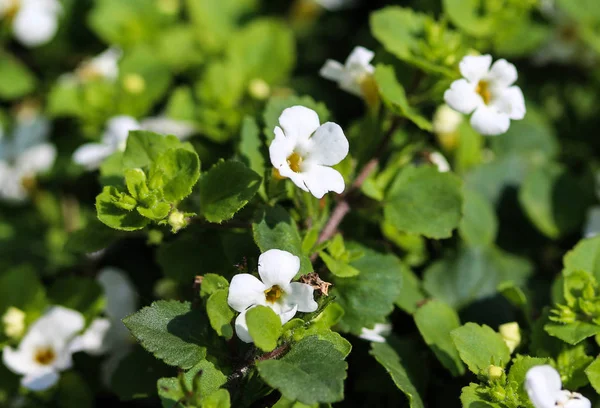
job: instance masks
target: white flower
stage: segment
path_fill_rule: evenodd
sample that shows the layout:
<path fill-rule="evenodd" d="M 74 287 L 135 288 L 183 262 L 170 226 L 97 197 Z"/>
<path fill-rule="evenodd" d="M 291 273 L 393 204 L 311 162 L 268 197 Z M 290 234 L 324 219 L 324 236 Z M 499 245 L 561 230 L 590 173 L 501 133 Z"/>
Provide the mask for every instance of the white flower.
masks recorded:
<path fill-rule="evenodd" d="M 533 367 L 527 372 L 525 382 L 525 388 L 531 401 L 535 408 L 554 408 L 558 407 L 567 408 L 590 408 L 591 404 L 589 400 L 580 394 L 561 389 L 562 385 L 559 373 L 552 367 L 548 365 L 542 365 Z"/>
<path fill-rule="evenodd" d="M 441 153 L 437 152 L 431 152 L 428 156 L 430 162 L 436 166 L 439 172 L 443 172 L 442 173 L 451 171 L 450 170 L 450 166 L 447 160 Z"/>
<path fill-rule="evenodd" d="M 329 59 L 321 69 L 319 74 L 325 78 L 337 82 L 342 89 L 357 96 L 363 96 L 363 90 L 361 85 L 366 78 L 373 74 L 375 68 L 370 63 L 374 56 L 373 52 L 361 46 L 356 46 L 343 65 L 337 61 Z"/>
<path fill-rule="evenodd" d="M 356 4 L 357 0 L 315 0 L 315 2 L 324 8 L 330 11 L 336 11 L 352 7 Z"/>
<path fill-rule="evenodd" d="M 587 217 L 586 222 L 584 226 L 584 230 L 583 234 L 585 238 L 590 238 L 595 236 L 600 233 L 600 206 L 594 206 L 589 209 L 587 213 Z"/>
<path fill-rule="evenodd" d="M 50 129 L 48 120 L 39 116 L 18 121 L 14 130 L 10 137 L 0 137 L 0 197 L 8 200 L 21 201 L 27 198 L 27 191 L 23 183 L 30 181 L 38 174 L 48 171 L 54 163 L 57 154 L 55 146 L 46 142 Z"/>
<path fill-rule="evenodd" d="M 384 336 L 391 334 L 392 328 L 392 324 L 376 323 L 373 329 L 362 328 L 359 337 L 362 339 L 367 340 L 372 342 L 383 343 L 387 342 Z"/>
<path fill-rule="evenodd" d="M 62 8 L 59 0 L 0 0 L 0 18 L 7 19 L 12 22 L 12 28 L 15 36 L 24 46 L 33 47 L 42 45 L 50 41 L 54 36 L 58 29 L 58 18 Z"/>
<path fill-rule="evenodd" d="M 279 119 L 280 127 L 274 128 L 275 138 L 269 147 L 270 159 L 272 164 L 282 177 L 290 178 L 298 187 L 320 199 L 329 191 L 333 191 L 339 194 L 344 191 L 345 185 L 342 175 L 331 167 L 344 159 L 349 151 L 349 144 L 340 126 L 331 122 L 320 125 L 319 117 L 315 111 L 302 106 L 295 106 L 284 110 Z"/>
<path fill-rule="evenodd" d="M 77 148 L 73 154 L 73 160 L 87 169 L 92 170 L 99 168 L 105 159 L 115 152 L 125 150 L 127 139 L 130 131 L 139 130 L 145 130 L 160 133 L 174 135 L 181 139 L 188 137 L 195 132 L 195 128 L 187 122 L 174 120 L 164 117 L 153 117 L 145 119 L 139 122 L 135 118 L 128 116 L 122 115 L 111 118 L 108 122 L 100 143 L 88 143 Z"/>
<path fill-rule="evenodd" d="M 84 81 L 89 79 L 102 78 L 113 81 L 117 79 L 119 72 L 118 62 L 122 55 L 122 51 L 116 47 L 111 47 L 100 54 L 88 60 L 83 61 L 77 69 L 76 69 L 77 77 Z"/>
<path fill-rule="evenodd" d="M 432 124 L 434 133 L 439 134 L 451 134 L 455 133 L 458 129 L 463 120 L 463 116 L 459 113 L 445 104 L 440 105 L 434 115 Z"/>
<path fill-rule="evenodd" d="M 506 132 L 510 125 L 510 120 L 522 120 L 526 112 L 524 99 L 521 89 L 517 86 L 511 86 L 517 79 L 518 74 L 515 66 L 502 59 L 498 60 L 491 66 L 492 58 L 489 54 L 482 56 L 465 56 L 459 65 L 460 71 L 464 78 L 454 81 L 444 95 L 445 102 L 452 108 L 462 113 L 467 114 L 473 113 L 470 120 L 471 124 L 476 131 L 484 135 L 497 135 Z"/>
<path fill-rule="evenodd" d="M 59 306 L 53 306 L 46 311 L 44 315 L 32 324 L 16 350 L 8 346 L 3 349 L 3 361 L 7 368 L 17 374 L 23 375 L 21 382 L 22 386 L 33 391 L 40 391 L 50 388 L 58 381 L 60 372 L 72 367 L 72 354 L 78 351 L 88 351 L 87 347 L 96 345 L 100 341 L 94 341 L 94 336 L 86 333 L 78 338 L 77 334 L 84 328 L 85 323 L 83 317 L 79 312 Z M 79 338 L 88 335 L 89 341 L 84 344 Z"/>
<path fill-rule="evenodd" d="M 314 312 L 317 308 L 317 304 L 313 298 L 313 288 L 307 284 L 296 282 L 291 282 L 300 269 L 300 258 L 288 252 L 276 249 L 271 249 L 260 255 L 258 262 L 258 270 L 261 280 L 249 274 L 236 274 L 231 281 L 228 297 L 228 303 L 231 308 L 240 313 L 235 322 L 236 335 L 243 341 L 249 343 L 254 342 L 249 334 L 245 316 L 247 311 L 254 306 L 260 305 L 269 307 L 280 317 L 282 324 L 288 322 L 298 312 Z"/>

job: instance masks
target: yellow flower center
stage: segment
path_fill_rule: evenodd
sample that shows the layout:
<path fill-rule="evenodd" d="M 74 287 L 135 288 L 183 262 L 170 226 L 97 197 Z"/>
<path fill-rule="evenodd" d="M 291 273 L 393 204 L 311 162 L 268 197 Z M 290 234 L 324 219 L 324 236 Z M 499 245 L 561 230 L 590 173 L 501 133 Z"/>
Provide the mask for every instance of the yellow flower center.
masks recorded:
<path fill-rule="evenodd" d="M 482 98 L 485 104 L 488 105 L 492 98 L 490 87 L 488 82 L 483 80 L 478 82 L 478 84 L 475 90 Z"/>
<path fill-rule="evenodd" d="M 360 79 L 359 83 L 364 99 L 369 107 L 376 107 L 379 102 L 379 89 L 373 75 L 367 74 Z"/>
<path fill-rule="evenodd" d="M 283 294 L 283 290 L 277 285 L 275 285 L 270 288 L 264 291 L 266 298 L 267 302 L 271 303 L 275 303 L 278 299 L 280 299 Z"/>
<path fill-rule="evenodd" d="M 5 16 L 9 21 L 13 19 L 16 15 L 19 10 L 20 6 L 20 0 L 8 0 L 8 5 L 5 10 Z"/>
<path fill-rule="evenodd" d="M 303 160 L 301 156 L 297 153 L 293 152 L 290 156 L 287 157 L 287 162 L 291 170 L 295 172 L 296 173 L 300 172 L 300 168 Z"/>
<path fill-rule="evenodd" d="M 56 359 L 56 355 L 54 351 L 51 347 L 41 347 L 36 350 L 34 357 L 35 361 L 42 365 L 49 365 Z"/>

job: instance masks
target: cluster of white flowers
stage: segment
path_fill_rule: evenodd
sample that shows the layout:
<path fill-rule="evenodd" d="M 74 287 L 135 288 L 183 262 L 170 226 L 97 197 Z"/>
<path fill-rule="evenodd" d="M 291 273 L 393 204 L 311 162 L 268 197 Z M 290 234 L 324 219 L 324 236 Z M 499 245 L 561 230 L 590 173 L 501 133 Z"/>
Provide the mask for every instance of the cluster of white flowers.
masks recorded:
<path fill-rule="evenodd" d="M 195 133 L 195 127 L 187 122 L 175 120 L 162 116 L 147 118 L 139 121 L 132 117 L 124 115 L 114 117 L 109 120 L 99 143 L 88 143 L 77 148 L 73 154 L 73 160 L 87 169 L 92 170 L 99 168 L 105 159 L 115 152 L 125 150 L 127 139 L 130 131 L 139 130 L 145 130 L 163 134 L 168 134 L 176 136 L 181 139 L 184 139 Z"/>
<path fill-rule="evenodd" d="M 58 29 L 58 22 L 62 6 L 58 0 L 0 0 L 0 19 L 6 20 L 10 22 L 12 26 L 13 33 L 16 39 L 24 45 L 30 47 L 40 46 L 50 41 L 55 35 Z"/>
<path fill-rule="evenodd" d="M 0 198 L 12 201 L 21 201 L 27 199 L 28 193 L 25 185 L 33 182 L 36 175 L 48 171 L 54 163 L 57 154 L 55 146 L 47 141 L 50 130 L 49 120 L 41 116 L 35 115 L 30 117 L 18 118 L 14 130 L 9 136 L 4 134 L 0 128 Z"/>
<path fill-rule="evenodd" d="M 559 373 L 552 366 L 546 365 L 541 365 L 530 368 L 526 375 L 525 384 L 525 388 L 534 407 L 537 408 L 554 408 L 558 407 L 565 408 L 591 408 L 590 400 L 578 393 L 562 389 L 562 384 Z"/>
<path fill-rule="evenodd" d="M 308 284 L 292 281 L 300 268 L 300 259 L 291 253 L 277 249 L 271 249 L 260 255 L 258 262 L 258 272 L 261 280 L 250 274 L 236 274 L 231 281 L 228 297 L 228 303 L 231 308 L 240 313 L 235 321 L 235 328 L 237 336 L 244 342 L 250 343 L 254 341 L 249 333 L 246 321 L 246 312 L 254 306 L 260 305 L 270 307 L 280 318 L 283 325 L 294 317 L 297 312 L 313 312 L 317 309 L 317 305 L 313 297 L 314 288 Z"/>

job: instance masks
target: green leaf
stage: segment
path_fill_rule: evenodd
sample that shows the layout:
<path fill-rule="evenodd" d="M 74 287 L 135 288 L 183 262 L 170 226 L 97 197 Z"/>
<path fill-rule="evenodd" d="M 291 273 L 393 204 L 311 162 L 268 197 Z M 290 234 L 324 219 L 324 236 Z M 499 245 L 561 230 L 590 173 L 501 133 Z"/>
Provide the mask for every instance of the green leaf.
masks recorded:
<path fill-rule="evenodd" d="M 46 296 L 46 291 L 37 274 L 29 268 L 15 268 L 0 274 L 0 317 L 2 317 L 11 306 L 19 309 L 26 313 L 26 318 L 27 322 L 31 322 L 39 317 L 48 303 Z M 0 330 L 0 336 L 3 336 L 3 330 Z"/>
<path fill-rule="evenodd" d="M 596 357 L 596 359 L 585 369 L 585 373 L 590 382 L 592 386 L 596 391 L 596 392 L 600 393 L 600 357 Z"/>
<path fill-rule="evenodd" d="M 347 243 L 350 249 L 358 249 L 364 252 L 364 256 L 352 262 L 351 266 L 360 271 L 359 275 L 347 278 L 334 277 L 332 295 L 336 297 L 336 301 L 344 310 L 344 314 L 339 324 L 341 330 L 359 334 L 363 327 L 372 327 L 376 323 L 384 322 L 386 316 L 392 312 L 395 302 L 401 294 L 402 284 L 401 280 L 403 265 L 393 254 L 382 254 L 356 244 Z"/>
<path fill-rule="evenodd" d="M 110 382 L 111 388 L 118 396 L 122 400 L 130 400 L 140 398 L 146 398 L 156 394 L 156 386 L 157 382 L 160 378 L 168 375 L 172 375 L 172 369 L 141 348 L 137 346 L 134 351 L 125 356 L 118 366 L 111 378 Z"/>
<path fill-rule="evenodd" d="M 564 264 L 563 275 L 566 276 L 575 271 L 582 270 L 590 273 L 595 277 L 597 281 L 600 281 L 600 236 L 590 238 L 581 240 L 577 244 L 572 250 L 566 253 L 563 260 Z"/>
<path fill-rule="evenodd" d="M 96 279 L 73 276 L 59 279 L 48 289 L 48 297 L 52 304 L 60 305 L 80 312 L 89 318 L 99 315 L 105 308 L 106 301 L 102 287 Z"/>
<path fill-rule="evenodd" d="M 407 167 L 397 176 L 389 190 L 384 209 L 384 218 L 399 230 L 405 232 L 425 235 L 427 237 L 436 239 L 447 238 L 451 236 L 453 230 L 457 228 L 461 219 L 463 202 L 460 178 L 450 173 L 441 173 L 434 167 L 422 166 L 424 167 Z"/>
<path fill-rule="evenodd" d="M 405 117 L 417 125 L 421 129 L 428 131 L 432 131 L 432 123 L 417 112 L 409 103 L 403 86 L 397 80 L 396 75 L 392 66 L 378 64 L 374 76 L 382 97 L 387 106 L 394 112 L 399 115 Z"/>
<path fill-rule="evenodd" d="M 556 323 L 552 322 L 548 323 L 544 326 L 544 330 L 553 337 L 556 337 L 565 342 L 572 345 L 576 345 L 587 338 L 600 334 L 600 326 L 590 323 L 577 321 L 577 322 L 566 324 Z"/>
<path fill-rule="evenodd" d="M 484 17 L 480 16 L 480 12 L 481 0 L 443 0 L 444 10 L 452 23 L 467 33 L 477 37 L 482 37 L 490 34 L 493 27 L 493 21 L 489 16 Z"/>
<path fill-rule="evenodd" d="M 268 145 L 274 138 L 274 131 L 275 127 L 279 126 L 279 118 L 282 112 L 287 108 L 298 105 L 301 105 L 311 109 L 317 112 L 321 123 L 325 123 L 329 120 L 330 114 L 325 104 L 316 101 L 309 96 L 275 96 L 269 99 L 264 111 L 263 116 L 265 126 L 264 131 Z"/>
<path fill-rule="evenodd" d="M 422 284 L 418 277 L 407 267 L 402 267 L 402 288 L 400 296 L 396 300 L 396 305 L 409 314 L 413 314 L 417 309 L 420 302 L 426 299 L 426 295 L 422 289 Z"/>
<path fill-rule="evenodd" d="M 93 218 L 88 221 L 84 227 L 70 233 L 65 248 L 66 250 L 81 254 L 94 252 L 106 248 L 120 237 L 122 233 L 108 227 L 96 218 Z"/>
<path fill-rule="evenodd" d="M 92 408 L 94 405 L 94 395 L 88 385 L 82 377 L 73 371 L 70 371 L 63 374 L 61 374 L 59 382 L 56 396 L 59 408 Z"/>
<path fill-rule="evenodd" d="M 158 157 L 151 168 L 150 173 L 150 178 L 151 182 L 157 177 L 161 178 L 161 183 L 164 199 L 170 202 L 176 202 L 181 200 L 191 194 L 193 188 L 200 176 L 200 162 L 197 154 L 182 148 L 176 149 L 169 149 Z"/>
<path fill-rule="evenodd" d="M 213 273 L 209 273 L 202 276 L 202 280 L 200 288 L 200 297 L 205 298 L 221 290 L 229 288 L 229 282 L 222 276 Z"/>
<path fill-rule="evenodd" d="M 585 370 L 595 358 L 586 354 L 587 345 L 581 342 L 579 345 L 571 347 L 565 347 L 556 358 L 556 367 L 560 374 L 564 389 L 578 389 L 587 385 L 588 385 L 588 379 L 585 373 Z"/>
<path fill-rule="evenodd" d="M 464 191 L 463 216 L 459 226 L 459 233 L 461 237 L 467 244 L 472 246 L 487 245 L 493 244 L 496 238 L 498 227 L 498 221 L 494 209 L 489 202 L 479 193 L 473 190 L 466 188 Z"/>
<path fill-rule="evenodd" d="M 133 197 L 119 191 L 116 187 L 106 186 L 100 194 L 96 198 L 96 207 L 99 220 L 108 226 L 115 229 L 127 231 L 132 231 L 144 228 L 148 224 L 149 220 L 141 215 L 137 211 L 133 211 L 137 203 Z"/>
<path fill-rule="evenodd" d="M 231 405 L 229 392 L 225 389 L 219 389 L 214 393 L 203 399 L 201 403 L 201 408 L 230 408 Z"/>
<path fill-rule="evenodd" d="M 492 403 L 485 398 L 488 398 L 487 389 L 480 385 L 474 383 L 470 383 L 468 387 L 463 387 L 461 393 L 460 400 L 463 408 L 484 408 L 488 407 L 493 408 L 501 408 L 504 406 L 497 403 Z"/>
<path fill-rule="evenodd" d="M 24 96 L 33 91 L 36 85 L 36 78 L 24 64 L 9 54 L 4 52 L 0 52 L 0 99 L 15 99 Z"/>
<path fill-rule="evenodd" d="M 228 293 L 228 289 L 220 289 L 211 294 L 207 301 L 206 308 L 207 313 L 211 326 L 217 333 L 220 336 L 230 339 L 233 334 L 233 330 L 231 326 L 231 321 L 235 315 L 234 311 L 229 306 L 227 302 Z M 204 279 L 202 284 L 204 286 Z"/>
<path fill-rule="evenodd" d="M 269 207 L 259 211 L 252 225 L 254 239 L 261 252 L 265 252 L 270 249 L 280 249 L 291 253 L 300 257 L 301 263 L 300 274 L 305 274 L 313 272 L 312 264 L 310 260 L 302 251 L 302 240 L 295 223 L 283 207 L 277 206 L 275 207 Z"/>
<path fill-rule="evenodd" d="M 551 164 L 540 168 L 529 174 L 519 192 L 519 200 L 529 218 L 540 231 L 550 238 L 556 238 L 577 230 L 584 221 L 586 210 L 595 200 L 592 192 L 587 189 L 579 178 L 567 172 L 565 168 L 555 164 Z"/>
<path fill-rule="evenodd" d="M 258 362 L 257 366 L 260 376 L 268 385 L 279 390 L 286 399 L 296 400 L 308 405 L 323 402 L 334 402 L 343 400 L 343 382 L 346 376 L 347 365 L 344 361 L 342 355 L 331 343 L 318 339 L 315 335 L 303 339 L 292 346 L 291 351 L 282 358 L 277 360 L 267 360 Z"/>
<path fill-rule="evenodd" d="M 241 162 L 231 160 L 227 161 L 219 162 L 208 171 L 203 174 L 199 182 L 201 212 L 209 222 L 220 223 L 231 218 L 252 199 L 260 187 L 262 178 L 256 173 Z"/>
<path fill-rule="evenodd" d="M 423 402 L 417 390 L 410 379 L 406 370 L 403 366 L 400 357 L 392 347 L 386 343 L 372 343 L 370 353 L 385 369 L 391 377 L 396 386 L 405 394 L 408 399 L 410 408 L 424 408 Z"/>
<path fill-rule="evenodd" d="M 170 149 L 183 147 L 190 151 L 194 151 L 190 144 L 182 143 L 174 136 L 165 136 L 155 133 L 147 131 L 130 131 L 128 136 L 126 148 L 123 157 L 123 166 L 126 168 L 142 168 L 147 167 L 155 161 L 165 152 Z"/>
<path fill-rule="evenodd" d="M 357 275 L 361 272 L 359 270 L 351 266 L 347 263 L 340 260 L 335 259 L 322 250 L 319 255 L 331 273 L 336 276 L 341 278 L 348 277 L 352 277 Z"/>
<path fill-rule="evenodd" d="M 257 347 L 266 352 L 270 352 L 277 346 L 277 342 L 282 333 L 281 319 L 279 317 L 273 310 L 268 307 L 259 305 L 251 308 L 246 314 L 246 320 L 248 327 L 249 333 Z"/>
<path fill-rule="evenodd" d="M 206 354 L 206 348 L 202 344 L 206 344 L 207 333 L 209 329 L 205 323 L 206 319 L 203 312 L 199 310 L 192 310 L 190 302 L 166 301 L 161 300 L 155 302 L 123 320 L 125 325 L 144 348 L 169 365 L 177 366 L 185 369 L 190 368 L 202 360 Z"/>
<path fill-rule="evenodd" d="M 451 336 L 461 358 L 471 371 L 478 375 L 489 367 L 489 365 L 504 366 L 510 361 L 510 352 L 501 335 L 486 325 L 481 326 L 474 323 L 466 323 L 465 325 L 452 331 Z"/>
<path fill-rule="evenodd" d="M 260 130 L 254 118 L 250 116 L 246 116 L 242 122 L 241 137 L 239 148 L 239 152 L 241 156 L 241 161 L 252 170 L 259 175 L 265 175 L 266 163 L 264 153 L 264 144 L 260 136 Z M 259 189 L 261 196 L 266 197 L 264 186 L 262 183 Z"/>
<path fill-rule="evenodd" d="M 516 390 L 522 402 L 526 402 L 528 406 L 533 407 L 529 402 L 529 398 L 524 387 L 525 379 L 527 371 L 534 366 L 548 364 L 550 359 L 546 358 L 540 358 L 518 355 L 513 359 L 513 363 L 508 374 L 508 382 L 509 384 L 513 382 L 517 384 Z"/>
<path fill-rule="evenodd" d="M 464 374 L 465 369 L 458 352 L 454 344 L 450 334 L 455 329 L 460 328 L 460 320 L 456 311 L 441 301 L 436 300 L 432 300 L 417 309 L 414 315 L 415 322 L 420 333 L 425 341 L 433 351 L 440 362 L 455 376 Z"/>
<path fill-rule="evenodd" d="M 147 186 L 147 181 L 145 173 L 140 169 L 127 169 L 124 173 L 127 188 L 132 197 L 139 200 L 145 198 L 149 194 L 149 190 Z"/>
<path fill-rule="evenodd" d="M 493 296 L 498 290 L 498 285 L 502 282 L 511 281 L 517 286 L 524 286 L 528 277 L 533 271 L 532 265 L 527 260 L 505 252 L 493 247 L 485 248 L 471 247 L 462 249 L 456 255 L 433 263 L 425 270 L 423 282 L 425 290 L 433 296 L 445 302 L 456 309 L 462 308 L 475 301 Z"/>

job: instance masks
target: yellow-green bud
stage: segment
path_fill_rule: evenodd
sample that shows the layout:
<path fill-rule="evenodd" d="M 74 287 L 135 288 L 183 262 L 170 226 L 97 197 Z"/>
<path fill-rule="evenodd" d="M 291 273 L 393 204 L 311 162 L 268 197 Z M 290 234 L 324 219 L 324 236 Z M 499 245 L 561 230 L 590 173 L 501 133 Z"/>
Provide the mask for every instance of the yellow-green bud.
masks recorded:
<path fill-rule="evenodd" d="M 511 353 L 520 345 L 521 339 L 520 329 L 517 322 L 509 322 L 511 323 L 506 323 L 499 326 L 499 331 L 504 341 L 508 347 Z"/>
<path fill-rule="evenodd" d="M 268 99 L 271 93 L 270 87 L 264 80 L 259 78 L 256 78 L 251 80 L 248 86 L 248 91 L 251 97 L 257 100 L 264 100 Z"/>
<path fill-rule="evenodd" d="M 4 326 L 4 332 L 7 337 L 14 338 L 19 338 L 24 334 L 25 330 L 25 320 L 26 314 L 21 310 L 15 307 L 9 307 L 5 313 L 2 317 L 2 322 Z"/>
<path fill-rule="evenodd" d="M 175 210 L 169 215 L 168 222 L 171 227 L 172 227 L 172 231 L 175 233 L 177 232 L 188 225 L 188 221 L 186 217 L 185 218 L 185 214 L 177 210 Z"/>
<path fill-rule="evenodd" d="M 492 365 L 490 365 L 487 369 L 487 375 L 490 380 L 493 380 L 500 379 L 504 373 L 504 372 L 503 368 L 498 366 Z"/>
<path fill-rule="evenodd" d="M 143 92 L 146 88 L 146 84 L 144 79 L 140 74 L 131 73 L 124 76 L 123 81 L 123 86 L 126 91 L 132 94 L 139 94 Z"/>

